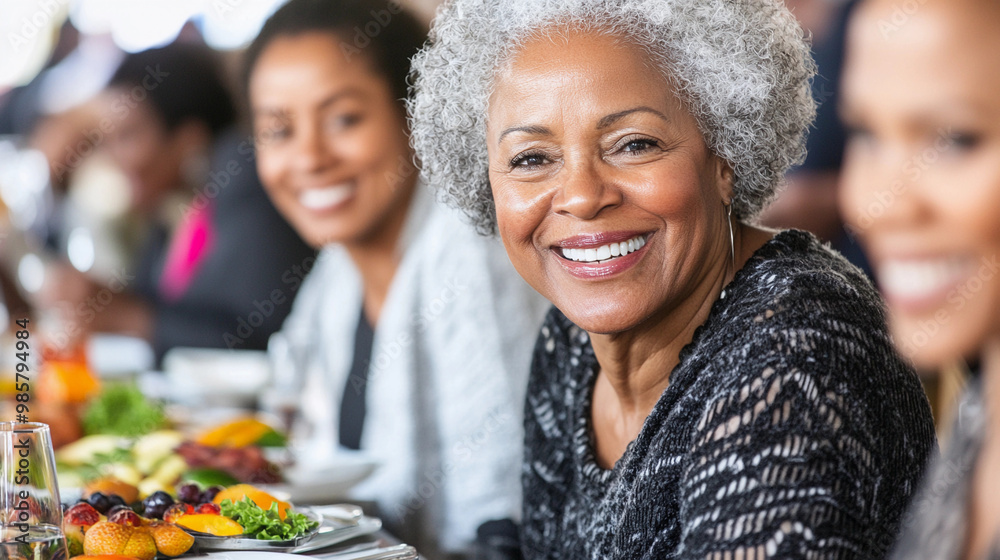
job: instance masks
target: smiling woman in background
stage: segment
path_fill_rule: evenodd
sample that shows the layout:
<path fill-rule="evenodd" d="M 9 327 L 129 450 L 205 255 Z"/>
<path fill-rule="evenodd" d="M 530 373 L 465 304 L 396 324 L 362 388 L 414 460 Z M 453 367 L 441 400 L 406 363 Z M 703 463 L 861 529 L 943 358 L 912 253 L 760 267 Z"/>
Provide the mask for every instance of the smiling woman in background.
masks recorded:
<path fill-rule="evenodd" d="M 487 232 L 498 231 L 520 275 L 553 303 L 535 349 L 527 400 L 523 549 L 527 558 L 880 558 L 896 534 L 904 506 L 935 444 L 930 411 L 915 374 L 893 351 L 878 294 L 861 272 L 803 232 L 768 232 L 748 224 L 771 197 L 785 169 L 802 155 L 804 133 L 814 112 L 808 84 L 812 66 L 797 23 L 777 0 L 531 1 L 454 0 L 439 13 L 429 48 L 414 60 L 415 95 L 411 108 L 414 143 L 428 180 Z"/>
<path fill-rule="evenodd" d="M 842 208 L 869 253 L 892 314 L 891 326 L 895 341 L 914 364 L 927 369 L 942 368 L 957 360 L 970 359 L 981 362 L 981 378 L 972 380 L 962 399 L 948 446 L 913 502 L 914 521 L 902 536 L 894 559 L 989 560 L 1000 558 L 1000 276 L 997 260 L 1000 255 L 1000 139 L 1000 63 L 995 55 L 1000 47 L 1000 5 L 990 0 L 928 1 L 900 27 L 884 25 L 895 17 L 896 3 L 886 0 L 866 1 L 852 25 L 843 93 L 842 115 L 853 130 L 848 148 Z"/>
<path fill-rule="evenodd" d="M 306 240 L 324 251 L 302 288 L 282 332 L 293 346 L 306 347 L 308 376 L 301 407 L 313 432 L 303 444 L 307 463 L 320 463 L 341 447 L 362 450 L 382 462 L 377 472 L 356 491 L 354 497 L 377 500 L 381 514 L 398 535 L 427 554 L 467 552 L 480 525 L 490 520 L 516 518 L 520 504 L 519 466 L 522 404 L 534 335 L 545 313 L 544 301 L 518 277 L 497 240 L 481 238 L 451 210 L 434 202 L 432 193 L 419 182 L 408 140 L 404 103 L 409 60 L 426 39 L 423 27 L 394 3 L 371 0 L 292 0 L 270 18 L 246 54 L 246 73 L 256 139 L 260 175 L 274 203 Z M 376 22 L 380 32 L 359 37 L 357 29 L 371 29 Z"/>

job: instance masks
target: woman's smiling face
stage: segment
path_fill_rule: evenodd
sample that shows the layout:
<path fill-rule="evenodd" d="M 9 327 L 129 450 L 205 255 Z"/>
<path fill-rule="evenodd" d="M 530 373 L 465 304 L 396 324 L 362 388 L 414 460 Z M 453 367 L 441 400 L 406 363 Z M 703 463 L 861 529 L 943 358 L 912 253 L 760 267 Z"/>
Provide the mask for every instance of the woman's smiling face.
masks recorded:
<path fill-rule="evenodd" d="M 898 347 L 919 365 L 931 367 L 978 352 L 988 338 L 1000 336 L 1000 185 L 1000 69 L 995 53 L 1000 46 L 996 33 L 1000 12 L 994 3 L 982 1 L 929 2 L 906 23 L 887 35 L 883 24 L 892 14 L 896 4 L 887 0 L 865 3 L 853 23 L 845 75 L 842 114 L 854 131 L 848 146 L 841 197 L 843 213 L 863 241 L 892 312 L 891 324 Z"/>
<path fill-rule="evenodd" d="M 696 122 L 642 49 L 611 35 L 565 30 L 528 40 L 500 71 L 489 104 L 487 134 L 490 182 L 496 206 L 499 231 L 514 266 L 527 281 L 580 327 L 595 333 L 624 332 L 653 317 L 671 313 L 700 290 L 731 258 L 724 205 L 731 199 L 731 173 L 728 166 L 708 150 Z"/>
<path fill-rule="evenodd" d="M 352 57 L 342 51 L 340 41 L 331 34 L 316 32 L 274 39 L 261 54 L 251 74 L 249 88 L 256 140 L 259 175 L 274 203 L 304 239 L 316 247 L 331 243 L 357 244 L 366 242 L 405 216 L 416 175 L 412 163 L 403 108 L 393 95 L 388 80 L 376 72 L 373 64 L 362 56 Z"/>

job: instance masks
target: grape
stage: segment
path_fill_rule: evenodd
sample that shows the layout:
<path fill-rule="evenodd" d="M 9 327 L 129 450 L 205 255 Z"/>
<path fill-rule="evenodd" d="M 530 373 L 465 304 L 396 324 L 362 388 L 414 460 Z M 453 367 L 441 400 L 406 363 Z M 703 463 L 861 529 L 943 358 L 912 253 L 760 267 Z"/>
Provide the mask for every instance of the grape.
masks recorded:
<path fill-rule="evenodd" d="M 211 486 L 203 492 L 201 497 L 203 502 L 212 502 L 215 498 L 222 490 L 223 488 L 219 486 Z"/>
<path fill-rule="evenodd" d="M 111 506 L 111 503 L 106 495 L 100 492 L 94 492 L 89 496 L 88 501 L 91 506 L 101 514 L 105 514 Z"/>
<path fill-rule="evenodd" d="M 150 519 L 162 519 L 163 514 L 169 506 L 157 505 L 150 505 L 145 507 L 143 516 Z"/>
<path fill-rule="evenodd" d="M 111 509 L 117 506 L 127 506 L 127 505 L 122 497 L 116 494 L 113 494 L 108 497 L 110 504 Z"/>
<path fill-rule="evenodd" d="M 146 518 L 161 518 L 165 510 L 174 503 L 173 498 L 165 492 L 161 491 L 157 491 L 149 496 L 142 502 L 143 506 L 143 513 Z"/>
<path fill-rule="evenodd" d="M 198 504 L 201 497 L 201 492 L 199 486 L 195 484 L 186 484 L 178 488 L 178 499 L 183 502 L 193 504 Z"/>

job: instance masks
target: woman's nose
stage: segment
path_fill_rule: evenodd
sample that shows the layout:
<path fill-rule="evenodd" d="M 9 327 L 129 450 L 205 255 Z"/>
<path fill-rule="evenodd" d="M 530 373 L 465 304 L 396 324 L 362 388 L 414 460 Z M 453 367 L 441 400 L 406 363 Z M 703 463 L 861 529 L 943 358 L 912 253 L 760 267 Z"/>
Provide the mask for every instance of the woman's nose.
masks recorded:
<path fill-rule="evenodd" d="M 586 220 L 593 219 L 604 209 L 620 205 L 622 201 L 621 190 L 613 184 L 608 175 L 598 170 L 598 165 L 591 162 L 580 162 L 576 164 L 565 166 L 559 178 L 562 182 L 558 187 L 552 202 L 554 212 Z"/>
<path fill-rule="evenodd" d="M 313 172 L 320 171 L 333 164 L 336 159 L 335 155 L 326 140 L 318 126 L 311 126 L 302 129 L 297 139 L 295 148 L 296 160 L 296 167 L 302 172 Z"/>

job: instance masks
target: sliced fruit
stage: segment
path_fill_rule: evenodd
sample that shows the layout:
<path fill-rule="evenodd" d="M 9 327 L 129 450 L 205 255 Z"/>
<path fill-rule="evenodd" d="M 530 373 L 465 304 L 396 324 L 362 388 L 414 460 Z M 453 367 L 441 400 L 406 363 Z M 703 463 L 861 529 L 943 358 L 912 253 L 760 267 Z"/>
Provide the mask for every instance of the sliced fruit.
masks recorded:
<path fill-rule="evenodd" d="M 234 503 L 248 497 L 264 510 L 270 509 L 272 503 L 277 503 L 278 507 L 279 517 L 284 520 L 287 509 L 291 508 L 289 503 L 278 500 L 273 496 L 251 485 L 245 484 L 239 484 L 225 489 L 218 493 L 212 501 L 217 504 L 221 504 L 224 500 L 229 499 Z"/>
<path fill-rule="evenodd" d="M 144 499 L 153 494 L 160 491 L 166 492 L 170 490 L 170 485 L 162 482 L 159 479 L 147 478 L 140 482 L 138 486 L 140 498 Z"/>
<path fill-rule="evenodd" d="M 168 556 L 178 556 L 188 551 L 194 543 L 194 537 L 176 525 L 169 523 L 157 523 L 149 526 L 149 531 L 155 542 L 157 550 L 162 554 Z"/>
<path fill-rule="evenodd" d="M 119 552 L 123 555 L 135 557 L 141 560 L 153 560 L 157 553 L 157 548 L 153 537 L 148 530 L 132 530 L 127 543 L 124 548 Z"/>
<path fill-rule="evenodd" d="M 132 510 L 126 508 L 117 511 L 108 517 L 109 522 L 115 523 L 132 527 L 138 527 L 143 525 L 143 519 Z"/>
<path fill-rule="evenodd" d="M 142 474 L 134 465 L 120 462 L 111 464 L 107 468 L 107 474 L 111 477 L 115 478 L 130 485 L 135 486 L 144 478 Z"/>
<path fill-rule="evenodd" d="M 113 477 L 104 477 L 93 480 L 84 487 L 84 498 L 88 497 L 92 494 L 98 492 L 108 495 L 117 495 L 121 497 L 125 503 L 134 503 L 138 498 L 139 491 L 137 487 Z"/>
<path fill-rule="evenodd" d="M 157 480 L 165 485 L 172 485 L 189 467 L 184 458 L 179 455 L 170 455 L 161 462 L 153 473 L 147 479 L 152 479 Z"/>
<path fill-rule="evenodd" d="M 195 509 L 195 513 L 200 514 L 204 514 L 221 515 L 221 509 L 219 505 L 214 503 L 203 503 L 198 505 Z"/>
<path fill-rule="evenodd" d="M 162 514 L 163 521 L 170 523 L 176 523 L 180 517 L 194 513 L 194 509 L 193 505 L 187 503 L 179 502 L 168 507 Z"/>
<path fill-rule="evenodd" d="M 102 521 L 95 524 L 86 531 L 83 543 L 83 550 L 85 555 L 121 554 L 131 535 L 132 529 L 123 525 Z"/>
<path fill-rule="evenodd" d="M 270 426 L 252 417 L 242 417 L 203 432 L 195 441 L 199 444 L 216 447 L 244 447 L 254 443 L 273 430 Z"/>
<path fill-rule="evenodd" d="M 101 520 L 101 516 L 99 512 L 86 502 L 81 502 L 69 508 L 64 515 L 62 526 L 67 543 L 68 551 L 71 557 L 83 554 L 83 546 L 86 530 Z"/>
<path fill-rule="evenodd" d="M 183 516 L 176 521 L 176 524 L 198 532 L 206 533 L 218 536 L 234 536 L 243 534 L 244 529 L 239 523 L 225 516 L 210 514 L 192 514 Z"/>
<path fill-rule="evenodd" d="M 74 442 L 61 447 L 56 454 L 57 462 L 72 466 L 76 466 L 92 462 L 98 454 L 109 454 L 118 449 L 122 441 L 119 436 L 107 435 L 90 435 L 82 438 Z"/>
<path fill-rule="evenodd" d="M 184 440 L 184 436 L 180 432 L 172 430 L 160 430 L 141 437 L 134 444 L 132 451 L 136 467 L 143 473 L 152 473 L 161 461 L 172 454 L 174 449 Z"/>
<path fill-rule="evenodd" d="M 67 524 L 79 526 L 90 526 L 100 521 L 100 514 L 96 509 L 86 502 L 80 502 L 69 508 L 64 515 L 64 525 Z"/>

